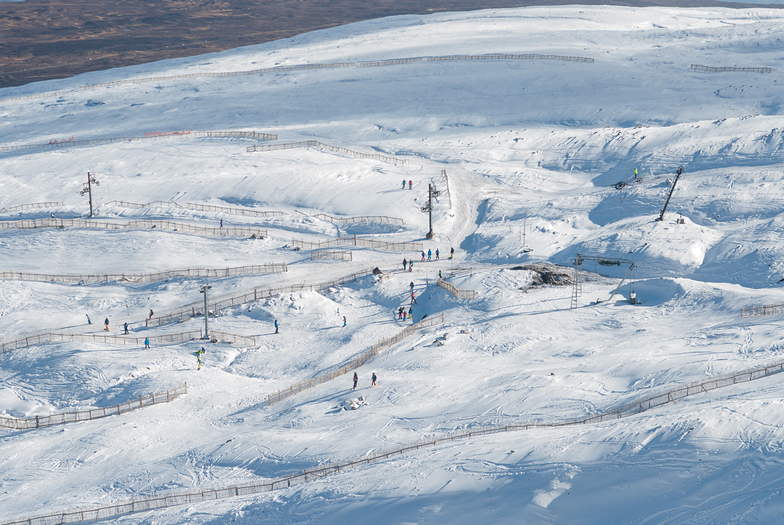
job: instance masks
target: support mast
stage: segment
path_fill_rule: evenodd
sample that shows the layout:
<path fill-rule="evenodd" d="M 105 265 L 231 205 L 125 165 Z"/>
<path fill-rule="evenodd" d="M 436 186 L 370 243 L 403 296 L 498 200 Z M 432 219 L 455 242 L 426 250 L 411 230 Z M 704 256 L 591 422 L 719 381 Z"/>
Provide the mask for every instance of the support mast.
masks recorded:
<path fill-rule="evenodd" d="M 669 194 L 662 210 L 661 211 L 660 216 L 655 221 L 662 221 L 667 208 L 669 202 L 679 178 L 683 172 L 683 168 L 681 165 L 676 172 L 677 174 Z"/>

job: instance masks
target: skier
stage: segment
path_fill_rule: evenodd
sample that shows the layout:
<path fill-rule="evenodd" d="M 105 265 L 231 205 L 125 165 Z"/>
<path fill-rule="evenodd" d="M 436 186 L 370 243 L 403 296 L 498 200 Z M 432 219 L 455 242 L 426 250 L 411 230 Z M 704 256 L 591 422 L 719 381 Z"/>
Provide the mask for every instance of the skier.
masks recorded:
<path fill-rule="evenodd" d="M 105 319 L 104 325 L 105 323 L 105 331 L 109 331 L 109 321 L 107 316 Z"/>
<path fill-rule="evenodd" d="M 91 324 L 91 321 L 88 314 L 86 314 L 88 323 L 88 325 Z"/>
<path fill-rule="evenodd" d="M 153 310 L 151 309 L 150 308 L 149 316 L 148 320 L 151 320 L 154 314 Z"/>
<path fill-rule="evenodd" d="M 402 189 L 405 189 L 406 183 L 405 179 L 403 179 L 402 184 Z"/>
<path fill-rule="evenodd" d="M 356 390 L 357 385 L 358 381 L 358 376 L 356 372 L 355 371 L 353 378 L 353 386 L 352 390 Z"/>
<path fill-rule="evenodd" d="M 412 313 L 413 309 L 410 307 L 408 311 L 408 319 L 412 319 L 413 318 L 412 315 L 413 315 Z"/>
<path fill-rule="evenodd" d="M 436 260 L 439 260 L 439 257 L 440 253 L 438 247 L 435 252 L 436 258 Z"/>
<path fill-rule="evenodd" d="M 424 251 L 422 251 L 421 254 L 421 262 L 424 262 L 425 261 L 425 257 L 426 255 Z"/>
<path fill-rule="evenodd" d="M 443 271 L 439 270 L 439 274 L 438 275 L 439 279 L 442 279 L 442 272 Z"/>
<path fill-rule="evenodd" d="M 427 256 L 428 261 L 431 261 L 432 253 L 430 249 L 428 249 Z"/>
<path fill-rule="evenodd" d="M 412 180 L 409 180 L 409 188 L 411 191 L 413 183 Z"/>
<path fill-rule="evenodd" d="M 401 320 L 403 319 L 403 316 L 405 308 L 401 306 L 398 311 L 398 319 Z"/>
<path fill-rule="evenodd" d="M 128 328 L 128 324 L 126 321 L 124 324 L 124 334 L 129 334 Z"/>
<path fill-rule="evenodd" d="M 414 284 L 412 280 L 410 283 L 410 289 L 412 293 L 414 289 Z"/>
<path fill-rule="evenodd" d="M 372 374 L 372 382 L 371 386 L 376 386 L 376 383 L 377 377 L 374 370 L 374 372 Z"/>
<path fill-rule="evenodd" d="M 223 228 L 223 220 L 221 217 L 220 222 L 220 228 Z"/>
<path fill-rule="evenodd" d="M 279 332 L 279 325 L 277 319 L 275 319 L 274 324 L 275 330 L 275 334 L 278 334 Z"/>
<path fill-rule="evenodd" d="M 454 248 L 452 248 L 454 247 L 450 248 L 450 259 L 453 259 L 454 257 Z"/>
<path fill-rule="evenodd" d="M 346 316 L 343 316 L 343 327 L 346 327 L 347 323 Z"/>
<path fill-rule="evenodd" d="M 202 362 L 202 356 L 205 352 L 205 350 L 203 346 L 200 350 L 195 353 L 197 357 L 197 361 L 198 365 L 197 370 L 200 370 Z"/>
<path fill-rule="evenodd" d="M 408 262 L 406 258 L 404 258 L 403 262 L 403 266 L 404 272 L 407 268 L 407 266 Z"/>
<path fill-rule="evenodd" d="M 417 304 L 418 306 L 418 302 L 416 301 L 414 292 L 412 290 L 411 295 L 411 304 Z"/>
<path fill-rule="evenodd" d="M 413 261 L 409 261 L 409 270 L 407 271 L 412 272 L 413 268 Z"/>
<path fill-rule="evenodd" d="M 145 346 L 144 347 L 145 349 L 149 349 L 150 347 L 149 339 L 147 338 L 145 338 L 144 343 Z"/>

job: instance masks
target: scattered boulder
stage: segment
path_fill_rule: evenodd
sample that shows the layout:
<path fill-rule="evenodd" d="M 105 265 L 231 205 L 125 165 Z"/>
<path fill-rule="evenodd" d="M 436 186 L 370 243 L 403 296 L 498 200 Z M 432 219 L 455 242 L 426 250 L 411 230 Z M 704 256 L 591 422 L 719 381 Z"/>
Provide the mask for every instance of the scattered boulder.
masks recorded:
<path fill-rule="evenodd" d="M 384 273 L 377 267 L 375 267 L 372 273 L 375 275 L 381 275 Z"/>
<path fill-rule="evenodd" d="M 358 398 L 344 401 L 341 407 L 344 410 L 356 410 L 362 407 L 367 405 L 367 404 L 363 395 Z"/>

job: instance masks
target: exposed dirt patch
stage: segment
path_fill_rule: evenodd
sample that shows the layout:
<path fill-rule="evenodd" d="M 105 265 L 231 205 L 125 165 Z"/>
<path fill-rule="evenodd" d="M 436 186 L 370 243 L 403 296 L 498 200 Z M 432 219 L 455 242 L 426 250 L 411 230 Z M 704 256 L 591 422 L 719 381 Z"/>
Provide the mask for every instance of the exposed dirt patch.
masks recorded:
<path fill-rule="evenodd" d="M 113 2 L 94 0 L 27 0 L 23 2 L 0 2 L 0 87 L 20 85 L 35 81 L 72 76 L 81 73 L 143 63 L 170 58 L 190 56 L 285 38 L 310 31 L 384 16 L 538 5 L 555 5 L 578 3 L 573 0 L 372 0 L 189 0 L 120 0 Z M 580 4 L 609 5 L 636 5 L 754 7 L 749 5 L 697 0 L 649 0 L 643 1 L 581 0 Z"/>

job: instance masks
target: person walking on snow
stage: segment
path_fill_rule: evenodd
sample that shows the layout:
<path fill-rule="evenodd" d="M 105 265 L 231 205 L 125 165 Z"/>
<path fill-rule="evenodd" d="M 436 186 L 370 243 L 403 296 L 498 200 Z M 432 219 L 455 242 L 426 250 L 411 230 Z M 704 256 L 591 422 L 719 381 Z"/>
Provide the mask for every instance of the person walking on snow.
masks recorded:
<path fill-rule="evenodd" d="M 275 330 L 275 334 L 278 334 L 279 332 L 279 325 L 277 319 L 275 319 L 274 324 Z"/>
<path fill-rule="evenodd" d="M 412 315 L 413 309 L 410 307 L 408 311 L 408 319 L 412 319 Z"/>
<path fill-rule="evenodd" d="M 403 319 L 403 316 L 405 308 L 401 306 L 398 311 L 398 319 L 401 320 Z"/>
<path fill-rule="evenodd" d="M 439 274 L 438 275 L 439 279 L 442 279 L 442 272 L 443 271 L 439 270 Z"/>
<path fill-rule="evenodd" d="M 105 331 L 109 331 L 109 321 L 107 316 L 105 319 L 104 325 L 105 323 Z"/>
<path fill-rule="evenodd" d="M 425 261 L 425 257 L 426 255 L 424 251 L 422 251 L 421 254 L 421 262 L 424 262 Z"/>
<path fill-rule="evenodd" d="M 221 217 L 220 222 L 220 228 L 223 228 L 223 220 Z"/>
<path fill-rule="evenodd" d="M 151 320 L 154 314 L 153 310 L 151 309 L 150 308 L 149 316 L 148 320 Z"/>
<path fill-rule="evenodd" d="M 409 270 L 407 271 L 412 272 L 413 270 L 413 261 L 409 261 Z"/>
<path fill-rule="evenodd" d="M 150 347 L 149 339 L 147 338 L 145 338 L 144 343 L 145 346 L 144 347 L 145 349 L 149 349 Z"/>
<path fill-rule="evenodd" d="M 371 386 L 376 386 L 376 383 L 377 377 L 374 370 L 374 372 L 372 374 L 372 381 Z"/>
<path fill-rule="evenodd" d="M 450 248 L 450 259 L 453 259 L 454 255 L 454 248 L 452 248 L 454 247 Z"/>
<path fill-rule="evenodd" d="M 357 385 L 358 381 L 358 376 L 356 372 L 355 371 L 353 378 L 353 386 L 352 390 L 356 390 Z"/>
<path fill-rule="evenodd" d="M 405 179 L 403 179 L 402 184 L 402 189 L 405 189 L 406 183 Z"/>
<path fill-rule="evenodd" d="M 347 323 L 347 321 L 346 316 L 343 316 L 343 327 L 346 327 Z"/>
<path fill-rule="evenodd" d="M 202 356 L 205 352 L 205 350 L 203 346 L 199 351 L 196 352 L 197 360 L 198 365 L 197 370 L 200 370 L 202 362 Z"/>
<path fill-rule="evenodd" d="M 427 253 L 427 257 L 428 261 L 432 261 L 431 260 L 432 253 L 430 249 L 429 249 Z"/>
<path fill-rule="evenodd" d="M 439 252 L 440 254 L 438 247 L 435 252 L 436 258 L 436 260 L 439 260 Z"/>
<path fill-rule="evenodd" d="M 404 272 L 407 268 L 407 266 L 408 262 L 406 258 L 404 258 L 403 262 L 403 266 Z"/>
<path fill-rule="evenodd" d="M 128 324 L 126 321 L 124 324 L 124 333 L 125 335 L 129 334 L 128 325 Z"/>
<path fill-rule="evenodd" d="M 413 183 L 410 179 L 409 181 L 409 188 L 411 191 Z"/>
<path fill-rule="evenodd" d="M 410 283 L 410 291 L 413 292 L 414 288 L 414 284 L 412 280 Z"/>

